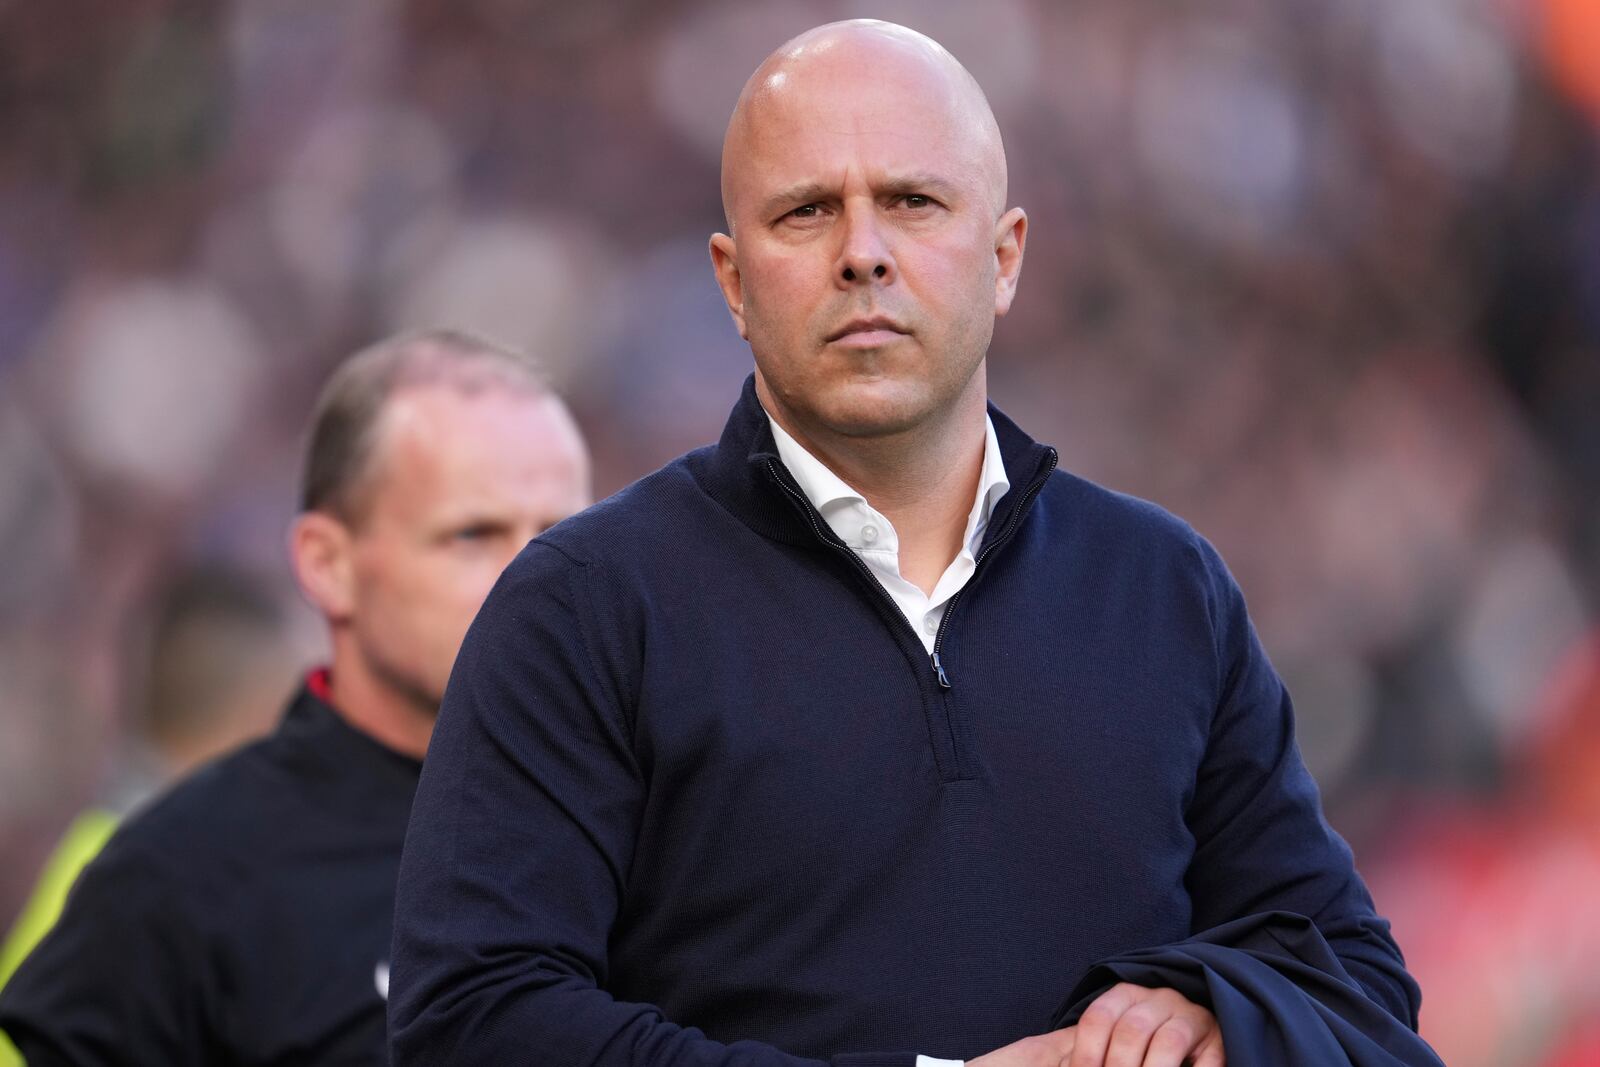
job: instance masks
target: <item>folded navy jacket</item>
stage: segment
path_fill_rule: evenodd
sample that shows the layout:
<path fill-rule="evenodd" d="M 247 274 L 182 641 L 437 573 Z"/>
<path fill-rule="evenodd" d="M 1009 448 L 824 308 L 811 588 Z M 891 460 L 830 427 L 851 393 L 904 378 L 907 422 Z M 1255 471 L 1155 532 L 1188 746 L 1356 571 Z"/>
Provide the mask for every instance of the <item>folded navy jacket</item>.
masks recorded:
<path fill-rule="evenodd" d="M 1119 982 L 1174 989 L 1190 1000 L 1209 1008 L 1220 1024 L 1229 1067 L 1344 1067 L 1443 1067 L 1441 1060 L 1412 1028 L 1374 1001 L 1349 974 L 1309 918 L 1289 912 L 1272 911 L 1241 918 L 1173 944 L 1126 953 L 1096 963 L 1053 1018 L 1052 1029 L 1074 1024 L 1097 996 Z"/>

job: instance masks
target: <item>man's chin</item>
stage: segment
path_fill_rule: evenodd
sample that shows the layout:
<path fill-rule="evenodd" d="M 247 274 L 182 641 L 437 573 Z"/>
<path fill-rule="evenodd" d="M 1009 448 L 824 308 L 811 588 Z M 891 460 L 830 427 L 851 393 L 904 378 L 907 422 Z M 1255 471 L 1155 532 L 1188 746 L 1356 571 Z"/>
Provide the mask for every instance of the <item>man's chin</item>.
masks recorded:
<path fill-rule="evenodd" d="M 837 391 L 827 409 L 819 413 L 833 432 L 846 437 L 866 439 L 899 435 L 915 429 L 927 420 L 929 413 L 926 398 L 898 383 L 884 382 L 848 386 Z"/>
<path fill-rule="evenodd" d="M 793 422 L 799 423 L 802 437 L 814 432 L 856 439 L 888 438 L 918 429 L 937 414 L 937 391 L 917 374 L 888 374 L 857 368 L 854 373 L 839 373 L 839 368 L 830 368 L 831 373 L 817 375 L 784 391 L 781 402 Z"/>

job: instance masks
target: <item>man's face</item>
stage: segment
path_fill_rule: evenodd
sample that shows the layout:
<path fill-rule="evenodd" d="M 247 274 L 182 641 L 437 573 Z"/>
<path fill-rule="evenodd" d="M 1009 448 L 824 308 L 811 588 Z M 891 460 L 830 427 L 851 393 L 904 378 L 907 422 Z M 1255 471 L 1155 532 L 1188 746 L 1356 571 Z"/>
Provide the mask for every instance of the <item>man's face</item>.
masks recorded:
<path fill-rule="evenodd" d="M 551 398 L 498 388 L 470 394 L 442 385 L 407 388 L 391 398 L 378 429 L 373 475 L 362 519 L 351 529 L 352 609 L 348 621 L 355 651 L 375 678 L 430 715 L 438 708 L 456 654 L 467 629 L 498 575 L 529 539 L 590 503 L 588 460 L 578 432 L 562 406 Z"/>
<path fill-rule="evenodd" d="M 1008 308 L 1014 276 L 1007 254 L 1020 266 L 1021 212 L 1000 215 L 1003 175 L 990 154 L 1000 150 L 948 76 L 890 50 L 880 56 L 837 46 L 793 69 L 769 74 L 750 104 L 744 125 L 730 134 L 725 191 L 734 236 L 713 238 L 713 258 L 734 318 L 753 350 L 764 400 L 804 435 L 878 436 L 913 429 L 965 399 L 981 405 L 985 385 L 978 371 L 992 335 L 994 317 Z"/>

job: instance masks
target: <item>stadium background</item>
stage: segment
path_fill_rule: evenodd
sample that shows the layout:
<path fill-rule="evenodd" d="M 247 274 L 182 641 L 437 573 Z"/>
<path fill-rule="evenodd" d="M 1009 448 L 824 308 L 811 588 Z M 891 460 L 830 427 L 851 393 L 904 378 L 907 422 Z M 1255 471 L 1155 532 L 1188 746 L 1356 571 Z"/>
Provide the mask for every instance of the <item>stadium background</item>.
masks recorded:
<path fill-rule="evenodd" d="M 1424 1031 L 1452 1066 L 1600 1064 L 1600 256 L 1600 6 L 1589 0 L 1125 0 L 815 3 L 486 0 L 279 0 L 257 3 L 0 0 L 0 857 L 0 925 L 10 920 L 55 836 L 125 759 L 152 599 L 173 576 L 213 565 L 252 572 L 292 603 L 282 544 L 294 497 L 299 438 L 314 391 L 340 356 L 398 327 L 439 324 L 472 328 L 528 348 L 546 363 L 593 440 L 602 495 L 716 434 L 750 364 L 711 280 L 704 240 L 719 227 L 717 147 L 738 86 L 763 53 L 800 28 L 858 14 L 894 19 L 937 36 L 987 88 L 1008 142 L 1013 201 L 1030 211 L 1030 244 L 1017 308 L 999 327 L 990 360 L 993 397 L 1075 471 L 1174 509 L 1217 543 L 1244 587 L 1265 642 L 1297 699 L 1303 749 L 1425 988 Z M 303 607 L 290 616 L 287 662 L 315 658 L 318 628 Z"/>

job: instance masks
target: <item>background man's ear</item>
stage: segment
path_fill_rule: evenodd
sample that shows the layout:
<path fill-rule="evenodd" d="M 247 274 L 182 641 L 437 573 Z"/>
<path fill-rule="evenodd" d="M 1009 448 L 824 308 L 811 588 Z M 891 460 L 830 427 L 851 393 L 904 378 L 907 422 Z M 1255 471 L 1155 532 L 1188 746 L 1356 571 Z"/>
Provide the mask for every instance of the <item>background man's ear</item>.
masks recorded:
<path fill-rule="evenodd" d="M 347 621 L 353 613 L 355 605 L 353 542 L 349 528 L 337 518 L 320 512 L 305 512 L 296 517 L 290 529 L 290 557 L 298 583 L 307 599 L 332 623 Z"/>
<path fill-rule="evenodd" d="M 710 238 L 709 249 L 716 278 L 736 327 L 741 337 L 748 341 L 743 305 L 742 281 L 736 261 L 736 244 L 732 237 L 718 232 Z"/>

